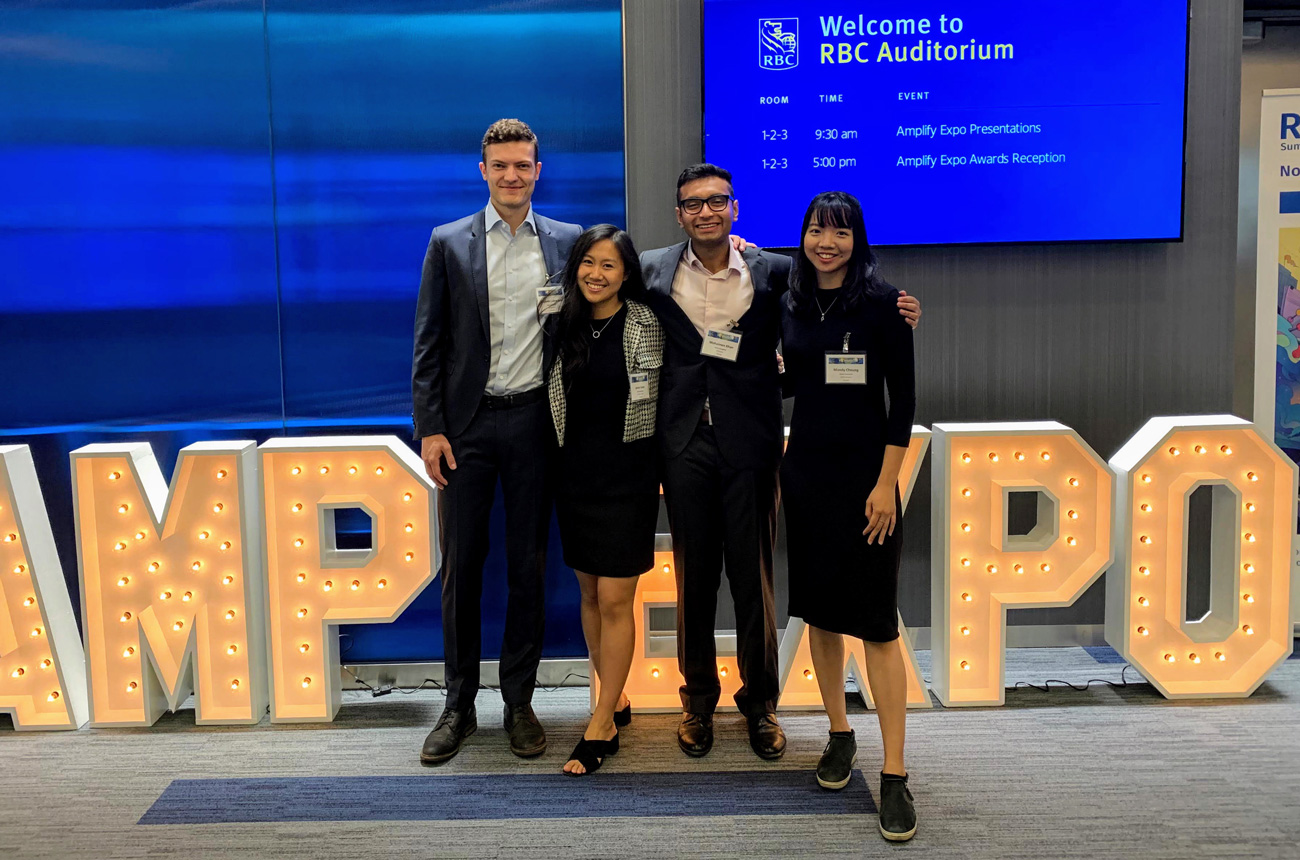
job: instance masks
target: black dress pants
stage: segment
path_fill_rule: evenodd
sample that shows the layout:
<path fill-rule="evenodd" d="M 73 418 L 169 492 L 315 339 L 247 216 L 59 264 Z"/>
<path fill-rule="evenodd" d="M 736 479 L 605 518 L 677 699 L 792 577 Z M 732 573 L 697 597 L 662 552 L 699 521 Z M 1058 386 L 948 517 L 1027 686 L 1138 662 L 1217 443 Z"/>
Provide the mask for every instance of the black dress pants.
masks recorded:
<path fill-rule="evenodd" d="M 677 611 L 678 659 L 685 682 L 681 689 L 683 708 L 694 713 L 713 714 L 721 693 L 716 661 L 715 616 L 724 561 L 736 613 L 738 664 L 742 685 L 734 700 L 746 716 L 774 711 L 779 697 L 779 683 L 773 563 L 779 495 L 776 463 L 757 469 L 735 469 L 728 465 L 718 450 L 712 426 L 701 424 L 679 456 L 665 459 L 664 489 L 672 536 L 678 598 Z"/>
<path fill-rule="evenodd" d="M 448 708 L 468 708 L 474 701 L 480 681 L 482 572 L 489 547 L 489 519 L 499 478 L 504 496 L 508 600 L 500 665 L 501 693 L 506 704 L 522 704 L 531 702 L 543 643 L 545 559 L 552 499 L 546 479 L 550 418 L 545 396 L 511 406 L 486 397 L 467 429 L 450 441 L 458 469 L 444 471 L 449 484 L 439 494 L 440 537 L 443 552 L 442 600 L 447 700 Z"/>

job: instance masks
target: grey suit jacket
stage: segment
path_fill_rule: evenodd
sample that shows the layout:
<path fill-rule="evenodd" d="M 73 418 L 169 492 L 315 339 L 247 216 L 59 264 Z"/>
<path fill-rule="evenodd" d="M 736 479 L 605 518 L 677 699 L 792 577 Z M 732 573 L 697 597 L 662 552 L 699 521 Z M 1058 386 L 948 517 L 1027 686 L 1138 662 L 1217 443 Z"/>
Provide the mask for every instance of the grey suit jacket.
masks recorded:
<path fill-rule="evenodd" d="M 440 434 L 456 437 L 468 427 L 486 390 L 491 359 L 485 219 L 484 209 L 469 216 L 434 229 L 425 255 L 415 321 L 415 340 L 412 371 L 414 437 L 419 438 Z M 533 212 L 547 274 L 558 277 L 582 227 L 549 219 Z M 549 367 L 554 353 L 550 338 L 543 335 L 543 367 Z"/>

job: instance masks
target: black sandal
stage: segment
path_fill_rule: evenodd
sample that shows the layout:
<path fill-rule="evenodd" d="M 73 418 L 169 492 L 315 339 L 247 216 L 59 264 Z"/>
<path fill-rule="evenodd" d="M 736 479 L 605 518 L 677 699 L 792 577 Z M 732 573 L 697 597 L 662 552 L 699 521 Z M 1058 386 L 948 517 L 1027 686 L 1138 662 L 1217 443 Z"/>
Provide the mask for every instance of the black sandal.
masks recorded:
<path fill-rule="evenodd" d="M 623 709 L 615 712 L 613 716 L 613 720 L 616 727 L 624 727 L 629 726 L 632 718 L 632 711 L 630 702 Z"/>
<path fill-rule="evenodd" d="M 619 737 L 617 733 L 611 740 L 592 740 L 583 738 L 578 742 L 569 758 L 570 762 L 575 760 L 584 766 L 585 772 L 580 773 L 565 771 L 569 776 L 584 776 L 593 773 L 601 767 L 605 758 L 618 752 L 619 746 Z"/>

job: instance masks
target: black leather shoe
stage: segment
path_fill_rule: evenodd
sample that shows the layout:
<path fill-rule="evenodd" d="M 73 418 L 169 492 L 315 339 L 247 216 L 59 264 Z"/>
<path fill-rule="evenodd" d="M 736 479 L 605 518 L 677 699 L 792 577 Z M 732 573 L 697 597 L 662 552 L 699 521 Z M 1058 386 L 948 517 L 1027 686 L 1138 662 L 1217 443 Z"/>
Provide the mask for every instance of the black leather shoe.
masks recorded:
<path fill-rule="evenodd" d="M 845 732 L 830 732 L 828 743 L 819 761 L 816 771 L 817 781 L 822 788 L 833 790 L 843 789 L 850 780 L 857 753 L 855 734 L 853 730 Z"/>
<path fill-rule="evenodd" d="M 896 842 L 908 841 L 915 835 L 917 827 L 917 818 L 911 793 L 907 785 L 908 777 L 891 774 L 881 773 L 879 828 L 885 840 Z"/>
<path fill-rule="evenodd" d="M 684 711 L 678 731 L 679 746 L 688 756 L 701 757 L 708 753 L 712 748 L 714 736 L 713 731 L 713 716 L 709 714 L 698 714 Z"/>
<path fill-rule="evenodd" d="M 516 755 L 525 758 L 538 756 L 545 752 L 547 745 L 546 735 L 530 704 L 507 704 L 504 709 L 504 728 L 508 732 L 511 751 Z"/>
<path fill-rule="evenodd" d="M 771 760 L 779 758 L 783 755 L 786 744 L 786 738 L 783 730 L 779 724 L 774 713 L 767 713 L 748 717 L 748 728 L 751 747 L 760 758 Z"/>
<path fill-rule="evenodd" d="M 476 709 L 471 705 L 468 709 L 457 709 L 445 708 L 433 729 L 425 739 L 420 757 L 422 762 L 430 764 L 438 763 L 448 760 L 457 754 L 463 741 L 477 730 Z"/>

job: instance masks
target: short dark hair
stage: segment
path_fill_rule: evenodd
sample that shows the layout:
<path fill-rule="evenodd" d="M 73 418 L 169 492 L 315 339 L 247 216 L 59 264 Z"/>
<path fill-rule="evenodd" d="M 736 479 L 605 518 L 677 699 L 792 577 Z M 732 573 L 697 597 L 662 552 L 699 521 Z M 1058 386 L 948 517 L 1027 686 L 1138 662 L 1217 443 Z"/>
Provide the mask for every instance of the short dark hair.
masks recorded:
<path fill-rule="evenodd" d="M 511 118 L 504 118 L 496 121 L 489 127 L 482 138 L 481 149 L 481 160 L 486 161 L 486 150 L 488 145 L 513 142 L 529 142 L 533 144 L 534 152 L 534 162 L 539 161 L 539 142 L 536 135 L 527 124 L 520 120 Z"/>
<path fill-rule="evenodd" d="M 678 178 L 674 203 L 680 202 L 680 190 L 687 183 L 700 179 L 714 177 L 724 180 L 729 185 L 729 193 L 734 196 L 734 187 L 732 183 L 732 174 L 725 169 L 710 163 L 700 163 L 688 167 L 681 172 Z"/>
<path fill-rule="evenodd" d="M 887 296 L 892 288 L 881 276 L 878 258 L 868 242 L 863 211 L 860 202 L 853 195 L 839 191 L 818 193 L 810 202 L 803 219 L 786 297 L 787 306 L 796 314 L 810 313 L 817 287 L 817 274 L 804 249 L 803 243 L 810 224 L 814 221 L 823 228 L 850 229 L 853 235 L 854 243 L 842 289 L 845 298 L 844 307 L 852 307 L 868 296 Z"/>

